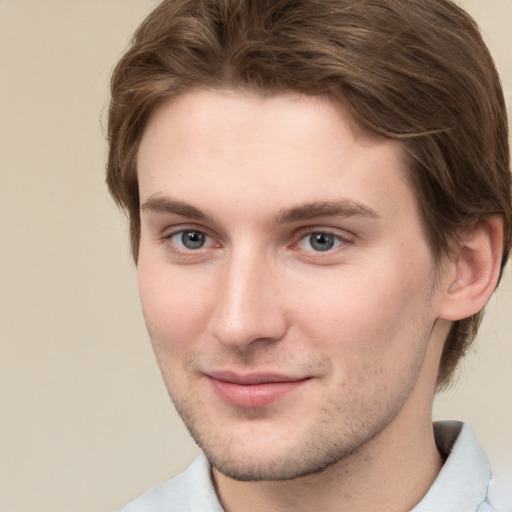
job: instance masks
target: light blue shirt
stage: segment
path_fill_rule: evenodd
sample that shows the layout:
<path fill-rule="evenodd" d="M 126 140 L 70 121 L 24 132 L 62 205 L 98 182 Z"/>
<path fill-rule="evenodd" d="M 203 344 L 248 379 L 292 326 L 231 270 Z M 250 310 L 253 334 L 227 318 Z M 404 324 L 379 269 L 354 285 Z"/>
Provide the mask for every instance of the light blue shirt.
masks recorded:
<path fill-rule="evenodd" d="M 443 467 L 427 494 L 411 512 L 512 512 L 512 506 L 498 509 L 490 494 L 492 476 L 489 460 L 475 438 L 469 426 L 459 422 L 451 421 L 434 423 L 434 430 L 436 443 L 440 452 L 447 458 Z M 124 507 L 120 512 L 224 512 L 215 492 L 211 477 L 211 469 L 204 455 L 200 455 L 184 472 L 172 479 L 157 486 Z"/>

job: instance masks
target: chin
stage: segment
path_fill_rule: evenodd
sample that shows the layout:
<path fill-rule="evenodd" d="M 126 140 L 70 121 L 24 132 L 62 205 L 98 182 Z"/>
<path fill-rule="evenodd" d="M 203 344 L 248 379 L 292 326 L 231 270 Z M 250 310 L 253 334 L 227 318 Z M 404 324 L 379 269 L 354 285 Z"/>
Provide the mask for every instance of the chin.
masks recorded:
<path fill-rule="evenodd" d="M 326 442 L 329 432 L 302 433 L 294 439 L 272 435 L 264 432 L 253 432 L 252 437 L 244 436 L 243 440 L 234 435 L 227 439 L 221 434 L 222 440 L 210 433 L 197 431 L 193 428 L 189 428 L 190 433 L 204 453 L 210 464 L 215 470 L 232 479 L 239 481 L 278 481 L 291 480 L 321 472 L 353 455 L 367 439 L 363 438 L 347 440 L 343 442 Z M 249 442 L 253 438 L 258 442 Z"/>
<path fill-rule="evenodd" d="M 249 462 L 245 461 L 238 464 L 233 461 L 219 460 L 206 452 L 206 456 L 214 469 L 226 476 L 234 480 L 241 481 L 283 481 L 296 479 L 317 473 L 320 473 L 329 467 L 340 461 L 338 459 L 331 460 L 315 461 L 291 458 L 289 456 L 285 456 L 277 460 L 261 461 L 257 463 L 253 461 Z"/>

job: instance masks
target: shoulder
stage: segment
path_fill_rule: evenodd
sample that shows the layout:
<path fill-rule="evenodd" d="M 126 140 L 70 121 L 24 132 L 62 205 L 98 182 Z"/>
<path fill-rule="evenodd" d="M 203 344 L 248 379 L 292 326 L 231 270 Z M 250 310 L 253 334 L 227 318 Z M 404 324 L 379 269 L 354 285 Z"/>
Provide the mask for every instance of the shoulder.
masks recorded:
<path fill-rule="evenodd" d="M 200 455 L 184 472 L 171 479 L 156 486 L 126 505 L 118 512 L 192 512 L 196 511 L 207 512 L 224 512 L 217 498 L 211 478 L 210 468 L 204 455 Z"/>
<path fill-rule="evenodd" d="M 118 512 L 157 512 L 184 511 L 188 510 L 186 506 L 187 496 L 187 490 L 185 472 L 173 478 L 154 487 L 125 506 Z"/>
<path fill-rule="evenodd" d="M 500 475 L 496 478 L 493 478 L 490 483 L 486 502 L 481 505 L 477 512 L 512 512 L 512 474 Z"/>

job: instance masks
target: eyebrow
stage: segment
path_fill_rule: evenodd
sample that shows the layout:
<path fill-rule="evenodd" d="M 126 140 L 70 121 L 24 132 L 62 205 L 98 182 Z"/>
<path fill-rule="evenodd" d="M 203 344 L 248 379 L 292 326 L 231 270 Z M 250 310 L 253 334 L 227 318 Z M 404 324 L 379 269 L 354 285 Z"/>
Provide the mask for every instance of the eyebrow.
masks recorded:
<path fill-rule="evenodd" d="M 309 220 L 320 217 L 365 217 L 373 219 L 379 219 L 380 215 L 374 210 L 362 204 L 352 200 L 342 199 L 342 200 L 319 202 L 314 202 L 303 204 L 293 208 L 280 210 L 274 217 L 275 224 L 305 220 Z"/>
<path fill-rule="evenodd" d="M 367 206 L 355 201 L 346 199 L 341 200 L 306 203 L 295 207 L 279 210 L 272 218 L 273 224 L 281 224 L 323 217 L 364 217 L 374 219 L 379 219 L 380 215 L 374 210 Z M 214 221 L 214 217 L 210 212 L 202 210 L 185 202 L 158 195 L 153 195 L 140 206 L 141 211 L 149 211 L 157 213 L 174 214 L 182 216 L 190 219 Z"/>
<path fill-rule="evenodd" d="M 141 205 L 140 209 L 143 211 L 149 211 L 159 213 L 175 214 L 192 219 L 199 220 L 213 220 L 213 215 L 210 213 L 195 207 L 185 202 L 157 195 L 151 197 Z"/>

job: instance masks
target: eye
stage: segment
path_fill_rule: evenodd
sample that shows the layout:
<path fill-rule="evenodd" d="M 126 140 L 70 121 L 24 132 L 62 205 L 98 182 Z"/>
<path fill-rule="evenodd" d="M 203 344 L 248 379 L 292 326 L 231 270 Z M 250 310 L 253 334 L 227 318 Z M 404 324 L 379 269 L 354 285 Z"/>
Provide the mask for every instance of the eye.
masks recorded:
<path fill-rule="evenodd" d="M 182 230 L 173 234 L 169 239 L 172 243 L 181 249 L 192 250 L 196 250 L 204 248 L 212 244 L 213 240 L 207 235 L 203 232 L 197 230 L 191 229 L 186 230 Z"/>
<path fill-rule="evenodd" d="M 339 236 L 326 232 L 312 232 L 303 237 L 298 244 L 301 249 L 310 251 L 312 250 L 316 252 L 326 252 L 343 244 L 344 240 Z"/>

